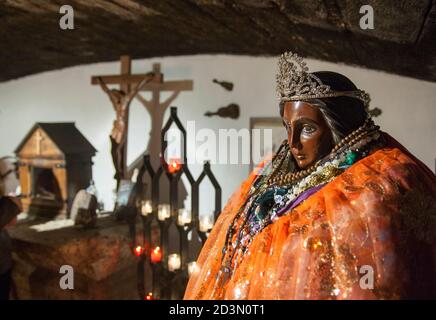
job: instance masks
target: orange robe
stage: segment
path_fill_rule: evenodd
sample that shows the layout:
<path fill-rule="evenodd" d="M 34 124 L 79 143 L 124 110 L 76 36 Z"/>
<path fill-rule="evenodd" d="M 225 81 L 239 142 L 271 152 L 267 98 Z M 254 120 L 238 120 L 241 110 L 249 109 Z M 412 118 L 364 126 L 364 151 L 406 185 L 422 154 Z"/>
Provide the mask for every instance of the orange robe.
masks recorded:
<path fill-rule="evenodd" d="M 252 174 L 231 197 L 212 230 L 197 260 L 198 270 L 191 276 L 185 294 L 185 299 L 388 299 L 411 298 L 436 298 L 436 262 L 435 255 L 436 215 L 436 179 L 434 174 L 395 141 L 388 136 L 390 144 L 357 162 L 317 192 L 264 229 L 254 237 L 241 262 L 224 285 L 217 285 L 215 280 L 219 271 L 226 232 L 233 218 L 244 201 L 256 175 Z"/>

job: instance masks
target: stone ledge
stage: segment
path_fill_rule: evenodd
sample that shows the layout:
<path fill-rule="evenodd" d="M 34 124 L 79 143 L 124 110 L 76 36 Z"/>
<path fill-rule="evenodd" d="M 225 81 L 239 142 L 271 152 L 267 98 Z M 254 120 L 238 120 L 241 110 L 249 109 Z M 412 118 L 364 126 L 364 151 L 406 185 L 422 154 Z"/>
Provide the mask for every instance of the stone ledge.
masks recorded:
<path fill-rule="evenodd" d="M 9 232 L 12 239 L 14 260 L 15 264 L 13 275 L 19 299 L 137 299 L 136 266 L 136 259 L 131 253 L 129 245 L 128 228 L 126 223 L 115 221 L 114 217 L 110 216 L 98 219 L 96 229 L 83 229 L 79 227 L 68 227 L 50 231 L 38 232 L 29 228 L 36 222 L 22 222 L 11 228 Z M 59 280 L 61 276 L 58 269 L 63 265 L 71 265 L 74 269 L 74 290 L 62 290 L 59 286 Z"/>

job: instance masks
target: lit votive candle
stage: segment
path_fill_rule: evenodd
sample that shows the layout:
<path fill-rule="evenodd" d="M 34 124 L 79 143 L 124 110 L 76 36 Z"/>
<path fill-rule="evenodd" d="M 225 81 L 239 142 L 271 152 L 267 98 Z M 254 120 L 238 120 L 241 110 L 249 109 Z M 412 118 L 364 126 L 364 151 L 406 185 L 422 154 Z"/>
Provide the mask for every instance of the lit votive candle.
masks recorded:
<path fill-rule="evenodd" d="M 174 173 L 178 172 L 181 168 L 181 161 L 178 159 L 170 159 L 169 163 L 168 164 L 168 171 L 173 174 Z"/>
<path fill-rule="evenodd" d="M 168 270 L 171 272 L 173 272 L 180 269 L 181 265 L 181 258 L 179 254 L 175 253 L 176 254 L 172 254 L 168 255 Z"/>
<path fill-rule="evenodd" d="M 142 200 L 141 203 L 141 212 L 142 216 L 146 216 L 152 213 L 152 205 L 151 200 Z"/>
<path fill-rule="evenodd" d="M 200 231 L 204 232 L 208 232 L 211 228 L 212 229 L 214 223 L 213 218 L 213 216 L 209 214 L 210 215 L 202 215 L 200 218 Z"/>
<path fill-rule="evenodd" d="M 160 204 L 158 207 L 158 219 L 162 221 L 169 218 L 170 216 L 170 205 L 168 204 Z"/>
<path fill-rule="evenodd" d="M 152 263 L 157 263 L 161 262 L 162 258 L 162 252 L 159 246 L 157 246 L 151 250 L 150 258 Z"/>
<path fill-rule="evenodd" d="M 191 213 L 188 209 L 182 208 L 184 209 L 179 209 L 178 220 L 178 224 L 182 226 L 190 223 L 191 221 Z"/>
<path fill-rule="evenodd" d="M 188 275 L 190 276 L 196 272 L 198 271 L 198 267 L 196 261 L 191 261 L 193 262 L 188 263 Z"/>

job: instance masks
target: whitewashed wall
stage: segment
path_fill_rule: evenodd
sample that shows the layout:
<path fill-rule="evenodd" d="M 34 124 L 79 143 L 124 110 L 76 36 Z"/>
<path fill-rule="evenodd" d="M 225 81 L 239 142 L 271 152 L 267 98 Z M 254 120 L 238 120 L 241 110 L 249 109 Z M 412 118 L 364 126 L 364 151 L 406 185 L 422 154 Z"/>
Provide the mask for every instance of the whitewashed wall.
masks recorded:
<path fill-rule="evenodd" d="M 119 62 L 81 66 L 34 75 L 0 84 L 0 155 L 10 155 L 27 132 L 35 122 L 51 122 L 74 121 L 79 129 L 99 151 L 94 160 L 94 177 L 98 191 L 108 209 L 112 208 L 114 185 L 113 176 L 114 172 L 110 155 L 110 146 L 108 137 L 114 117 L 114 112 L 107 97 L 99 87 L 90 85 L 91 75 L 119 73 Z M 194 83 L 194 92 L 183 92 L 172 105 L 179 106 L 179 116 L 184 124 L 188 120 L 196 120 L 196 128 L 234 128 L 239 129 L 248 127 L 250 117 L 269 117 L 278 115 L 278 109 L 274 94 L 276 58 L 220 55 L 199 55 L 138 60 L 133 62 L 133 73 L 150 72 L 152 63 L 160 62 L 166 80 L 192 79 Z M 381 107 L 383 114 L 376 121 L 433 170 L 436 154 L 434 139 L 436 135 L 436 83 L 432 83 L 370 70 L 312 60 L 307 60 L 311 71 L 329 70 L 342 73 L 351 78 L 357 86 L 371 93 L 373 106 Z M 140 103 L 135 101 L 132 106 L 128 157 L 130 161 L 143 151 L 148 140 L 149 117 Z M 223 189 L 223 203 L 248 173 L 248 166 L 226 165 L 214 165 L 213 169 Z M 233 102 L 241 105 L 241 117 L 237 120 L 204 117 L 204 113 Z M 213 78 L 231 81 L 236 85 L 231 93 L 211 82 Z M 202 211 L 207 213 L 212 207 L 212 194 L 208 193 L 202 200 Z M 194 178 L 198 175 L 201 166 L 193 166 Z"/>

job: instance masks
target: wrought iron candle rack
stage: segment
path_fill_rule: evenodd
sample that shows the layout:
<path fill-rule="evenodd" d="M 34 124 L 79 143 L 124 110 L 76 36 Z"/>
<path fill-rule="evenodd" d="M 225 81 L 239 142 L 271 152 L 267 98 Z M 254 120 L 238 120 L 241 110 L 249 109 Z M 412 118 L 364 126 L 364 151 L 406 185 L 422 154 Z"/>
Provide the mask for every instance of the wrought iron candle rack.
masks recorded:
<path fill-rule="evenodd" d="M 201 229 L 199 204 L 200 198 L 200 184 L 208 177 L 215 191 L 214 221 L 216 221 L 221 211 L 221 188 L 212 171 L 209 162 L 205 162 L 201 173 L 198 178 L 194 179 L 187 165 L 186 140 L 186 132 L 177 115 L 177 107 L 171 107 L 170 115 L 161 133 L 161 144 L 160 165 L 155 171 L 150 160 L 150 155 L 145 155 L 137 177 L 135 207 L 133 214 L 133 219 L 128 219 L 131 241 L 131 245 L 133 252 L 138 258 L 137 270 L 138 292 L 140 299 L 182 299 L 189 276 L 189 265 L 195 273 L 195 262 L 200 249 L 195 250 L 191 244 L 197 240 L 201 248 L 207 238 L 209 230 Z M 167 145 L 165 138 L 167 132 L 174 123 L 182 135 L 183 159 L 179 162 L 167 163 L 164 156 Z M 191 188 L 191 215 L 190 222 L 183 225 L 178 224 L 179 210 L 179 198 L 178 189 L 183 174 L 185 175 Z M 160 195 L 160 180 L 165 173 L 169 182 L 169 196 L 170 214 L 168 218 L 160 220 L 158 215 Z M 151 205 L 149 214 L 142 214 L 144 202 L 145 186 L 143 182 L 147 173 L 151 182 Z M 178 248 L 174 253 L 180 257 L 172 271 L 169 267 L 169 238 L 178 238 Z M 159 246 L 152 245 L 152 238 L 153 224 L 159 231 L 160 237 Z M 142 226 L 142 233 L 137 231 L 137 219 L 139 215 Z"/>

